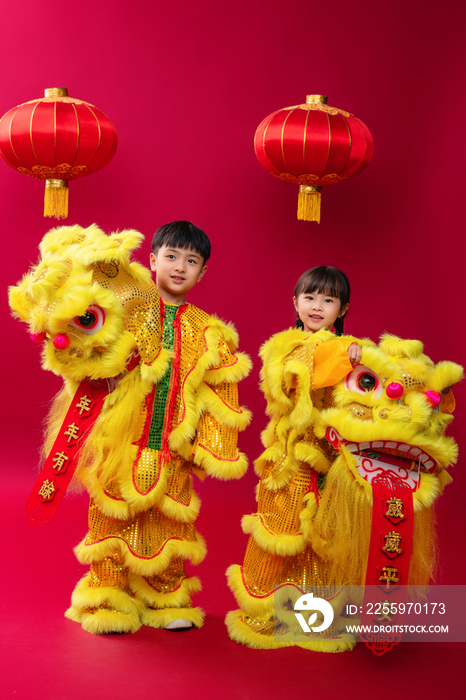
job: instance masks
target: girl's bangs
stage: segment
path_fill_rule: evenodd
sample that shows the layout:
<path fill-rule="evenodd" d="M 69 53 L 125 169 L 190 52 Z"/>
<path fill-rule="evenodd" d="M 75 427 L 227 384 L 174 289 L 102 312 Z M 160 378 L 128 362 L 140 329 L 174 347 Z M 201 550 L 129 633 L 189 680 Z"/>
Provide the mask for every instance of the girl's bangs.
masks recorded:
<path fill-rule="evenodd" d="M 344 287 L 346 286 L 340 275 L 335 273 L 338 272 L 328 268 L 318 269 L 309 270 L 309 271 L 302 276 L 301 281 L 300 288 L 296 296 L 302 293 L 306 294 L 313 293 L 324 294 L 339 299 L 346 296 Z"/>

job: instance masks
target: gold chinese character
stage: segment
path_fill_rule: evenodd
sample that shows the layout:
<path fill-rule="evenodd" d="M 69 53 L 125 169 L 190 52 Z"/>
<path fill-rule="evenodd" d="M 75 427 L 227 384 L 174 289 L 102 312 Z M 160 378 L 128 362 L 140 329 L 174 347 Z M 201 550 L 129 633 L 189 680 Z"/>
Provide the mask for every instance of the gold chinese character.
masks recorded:
<path fill-rule="evenodd" d="M 86 395 L 84 395 L 76 405 L 76 408 L 80 410 L 80 414 L 81 416 L 83 412 L 89 412 L 90 408 L 92 404 L 92 399 Z"/>
<path fill-rule="evenodd" d="M 54 481 L 44 480 L 40 490 L 39 489 L 38 495 L 42 497 L 45 500 L 52 500 L 55 489 Z"/>
<path fill-rule="evenodd" d="M 402 553 L 402 551 L 399 547 L 401 540 L 401 535 L 394 531 L 384 535 L 386 542 L 382 550 L 389 553 Z"/>
<path fill-rule="evenodd" d="M 71 440 L 78 438 L 80 431 L 79 427 L 74 423 L 73 423 L 68 426 L 67 431 L 63 434 L 68 437 L 68 442 L 71 442 Z"/>
<path fill-rule="evenodd" d="M 404 514 L 402 510 L 403 500 L 393 497 L 387 500 L 388 512 L 387 510 L 386 516 L 396 518 L 404 518 Z"/>
<path fill-rule="evenodd" d="M 382 613 L 379 617 L 375 618 L 380 622 L 384 621 L 388 621 L 391 622 L 393 618 L 393 614 L 389 616 L 389 612 L 393 612 L 391 609 L 391 604 L 389 600 L 385 599 L 386 600 L 381 603 L 382 607 Z"/>
<path fill-rule="evenodd" d="M 396 583 L 400 580 L 397 576 L 398 570 L 392 567 L 383 567 L 382 571 L 382 575 L 379 577 L 379 581 L 386 582 L 386 590 L 389 590 L 392 583 Z"/>
<path fill-rule="evenodd" d="M 67 462 L 69 458 L 64 452 L 57 452 L 53 458 L 51 459 L 54 463 L 53 469 L 59 472 L 65 464 L 66 460 Z"/>

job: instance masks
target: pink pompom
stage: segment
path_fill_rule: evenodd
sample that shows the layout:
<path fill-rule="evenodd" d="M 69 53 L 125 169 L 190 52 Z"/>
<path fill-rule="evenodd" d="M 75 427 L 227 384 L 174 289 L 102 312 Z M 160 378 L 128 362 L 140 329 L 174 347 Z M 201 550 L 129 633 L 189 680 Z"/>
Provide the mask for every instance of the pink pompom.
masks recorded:
<path fill-rule="evenodd" d="M 63 350 L 67 348 L 69 346 L 70 342 L 70 341 L 69 337 L 65 334 L 59 334 L 54 337 L 53 342 L 54 347 L 59 350 Z"/>
<path fill-rule="evenodd" d="M 426 399 L 430 404 L 433 408 L 434 408 L 439 405 L 440 401 L 441 401 L 441 397 L 439 392 L 431 390 L 429 390 L 425 392 Z"/>
<path fill-rule="evenodd" d="M 46 333 L 44 332 L 40 332 L 42 333 L 30 333 L 30 337 L 32 341 L 36 344 L 40 344 L 43 343 L 46 337 Z"/>
<path fill-rule="evenodd" d="M 391 382 L 386 388 L 386 394 L 390 399 L 394 399 L 396 400 L 401 398 L 403 394 L 404 390 L 402 385 L 396 382 Z"/>

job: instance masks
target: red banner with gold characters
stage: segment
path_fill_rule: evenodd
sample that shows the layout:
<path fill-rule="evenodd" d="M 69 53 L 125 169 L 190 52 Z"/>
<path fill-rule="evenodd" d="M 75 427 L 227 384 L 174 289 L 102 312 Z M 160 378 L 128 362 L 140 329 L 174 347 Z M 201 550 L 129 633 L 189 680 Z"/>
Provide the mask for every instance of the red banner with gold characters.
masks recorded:
<path fill-rule="evenodd" d="M 80 383 L 63 422 L 58 435 L 33 488 L 26 502 L 26 508 L 29 519 L 32 526 L 42 525 L 52 519 L 64 495 L 76 468 L 78 451 L 84 437 L 92 427 L 100 412 L 104 401 L 109 391 L 109 383 L 105 380 L 86 380 Z"/>
<path fill-rule="evenodd" d="M 391 612 L 405 601 L 411 556 L 413 527 L 413 492 L 409 486 L 400 479 L 397 484 L 372 481 L 373 497 L 373 506 L 371 536 L 366 577 L 366 590 L 360 627 L 401 625 L 402 614 Z M 401 634 L 373 632 L 360 634 L 361 639 L 379 657 L 401 641 Z M 368 610 L 376 610 L 372 616 Z"/>

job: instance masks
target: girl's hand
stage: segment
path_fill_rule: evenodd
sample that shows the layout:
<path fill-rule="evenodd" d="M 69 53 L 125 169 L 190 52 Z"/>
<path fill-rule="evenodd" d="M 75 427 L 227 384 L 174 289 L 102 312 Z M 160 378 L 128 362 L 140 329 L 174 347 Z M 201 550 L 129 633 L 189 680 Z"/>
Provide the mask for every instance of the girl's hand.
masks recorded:
<path fill-rule="evenodd" d="M 355 366 L 359 364 L 361 360 L 362 356 L 362 351 L 360 346 L 356 343 L 352 343 L 348 349 L 348 353 L 349 359 L 353 366 Z"/>

